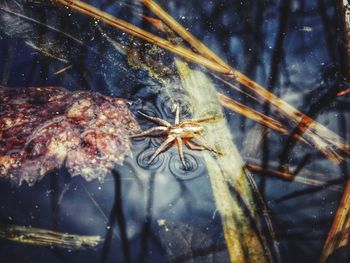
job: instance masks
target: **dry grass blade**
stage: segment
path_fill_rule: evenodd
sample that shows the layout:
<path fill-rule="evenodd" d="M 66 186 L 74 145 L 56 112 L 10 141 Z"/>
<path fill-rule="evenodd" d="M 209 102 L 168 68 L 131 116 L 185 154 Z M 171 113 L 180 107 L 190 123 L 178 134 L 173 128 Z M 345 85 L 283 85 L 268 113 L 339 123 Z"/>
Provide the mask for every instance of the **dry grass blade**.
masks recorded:
<path fill-rule="evenodd" d="M 72 65 L 69 65 L 65 67 L 55 72 L 54 71 L 54 75 L 59 75 L 63 73 L 72 68 Z"/>
<path fill-rule="evenodd" d="M 283 126 L 280 122 L 272 118 L 254 110 L 220 93 L 217 93 L 218 99 L 221 105 L 227 108 L 237 112 L 242 115 L 259 123 L 265 126 L 275 130 L 282 133 L 283 134 L 288 135 L 289 133 Z M 303 138 L 296 134 L 294 137 L 299 140 L 305 143 L 308 143 Z"/>
<path fill-rule="evenodd" d="M 259 97 L 264 101 L 268 101 L 275 106 L 275 110 L 276 112 L 292 121 L 297 125 L 296 129 L 302 134 L 304 134 L 309 137 L 313 144 L 330 159 L 335 162 L 340 162 L 343 158 L 332 148 L 336 147 L 344 154 L 350 153 L 350 148 L 346 144 L 342 138 L 327 128 L 304 114 L 283 100 L 268 91 L 259 84 L 253 81 L 243 74 L 234 70 L 234 76 L 223 76 L 223 79 L 229 82 L 239 82 L 253 91 Z"/>
<path fill-rule="evenodd" d="M 341 192 L 345 189 L 342 185 L 341 180 L 337 179 L 330 179 L 328 174 L 320 173 L 314 170 L 310 170 L 306 168 L 302 169 L 302 171 L 296 173 L 294 172 L 289 173 L 285 172 L 282 172 L 278 170 L 280 163 L 275 161 L 271 161 L 268 165 L 269 169 L 265 169 L 260 166 L 261 161 L 260 159 L 245 157 L 245 162 L 248 163 L 246 168 L 251 172 L 265 176 L 277 177 L 283 180 L 289 181 L 293 180 L 295 182 L 316 187 L 321 187 L 326 188 L 333 191 Z M 289 170 L 295 171 L 297 167 L 295 166 L 289 166 Z"/>
<path fill-rule="evenodd" d="M 260 166 L 253 164 L 247 164 L 246 167 L 250 172 L 279 178 L 288 181 L 292 181 L 303 184 L 318 187 L 327 187 L 327 189 L 329 189 L 333 191 L 340 191 L 340 192 L 344 189 L 339 185 L 331 185 L 330 186 L 328 182 L 309 178 L 302 176 L 297 176 L 293 174 L 279 171 L 271 169 L 265 169 Z"/>
<path fill-rule="evenodd" d="M 196 38 L 187 30 L 182 26 L 172 17 L 166 12 L 157 4 L 151 0 L 141 0 L 143 4 L 147 7 L 162 21 L 166 24 L 175 32 L 179 35 L 201 54 L 205 57 L 209 59 L 230 70 L 230 67 L 223 61 L 214 53 L 200 41 Z"/>
<path fill-rule="evenodd" d="M 22 243 L 30 244 L 38 246 L 53 246 L 73 250 L 82 250 L 96 247 L 102 240 L 100 236 L 89 236 L 75 235 L 66 233 L 62 233 L 44 229 L 23 226 L 7 225 L 0 225 L 0 238 Z"/>
<path fill-rule="evenodd" d="M 288 131 L 284 129 L 283 125 L 279 122 L 269 117 L 251 109 L 248 107 L 220 93 L 217 93 L 218 99 L 220 102 L 220 104 L 245 116 L 249 116 L 249 118 L 265 125 L 274 129 L 275 130 L 288 135 Z"/>
<path fill-rule="evenodd" d="M 203 57 L 195 53 L 188 49 L 172 44 L 171 42 L 157 36 L 135 26 L 123 20 L 117 18 L 90 5 L 83 2 L 79 0 L 52 0 L 55 2 L 71 8 L 94 18 L 94 19 L 102 21 L 123 31 L 137 37 L 159 46 L 172 52 L 188 60 L 199 64 L 214 71 L 227 74 L 229 72 L 226 68 Z"/>
<path fill-rule="evenodd" d="M 350 93 L 350 88 L 348 88 L 344 90 L 337 93 L 337 96 L 342 96 L 347 94 Z"/>
<path fill-rule="evenodd" d="M 246 167 L 249 171 L 254 172 L 268 174 L 280 178 L 291 181 L 293 180 L 295 176 L 289 173 L 282 172 L 274 170 L 269 169 L 265 169 L 259 166 L 250 164 L 246 164 Z"/>
<path fill-rule="evenodd" d="M 269 169 L 265 169 L 260 166 L 252 164 L 247 164 L 246 167 L 250 172 L 255 173 L 273 176 L 284 180 L 291 181 L 308 185 L 324 187 L 326 187 L 331 190 L 341 192 L 343 188 L 339 185 L 328 185 L 327 186 L 328 182 L 318 180 L 305 177 L 288 173 L 282 172 L 275 170 Z"/>
<path fill-rule="evenodd" d="M 161 20 L 150 17 L 142 14 L 138 14 L 138 15 L 151 24 L 155 27 L 160 31 L 162 32 L 166 32 L 167 31 L 167 27 Z"/>
<path fill-rule="evenodd" d="M 350 180 L 349 180 L 344 191 L 340 204 L 338 208 L 324 246 L 320 259 L 320 263 L 327 262 L 327 259 L 337 250 L 342 248 L 346 248 L 349 244 L 350 224 Z"/>

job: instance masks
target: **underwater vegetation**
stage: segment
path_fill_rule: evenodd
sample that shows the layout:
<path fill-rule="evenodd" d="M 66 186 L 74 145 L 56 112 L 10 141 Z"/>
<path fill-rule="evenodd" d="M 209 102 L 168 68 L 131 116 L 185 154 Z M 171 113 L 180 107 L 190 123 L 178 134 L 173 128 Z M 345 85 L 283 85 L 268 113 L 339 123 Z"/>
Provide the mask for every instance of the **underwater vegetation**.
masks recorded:
<path fill-rule="evenodd" d="M 346 1 L 315 0 L 257 1 L 164 1 L 142 0 L 103 1 L 85 0 L 3 0 L 0 4 L 0 206 L 0 254 L 6 262 L 294 262 L 345 262 L 349 261 L 350 185 L 348 180 L 349 138 L 347 123 L 349 112 L 349 13 Z"/>

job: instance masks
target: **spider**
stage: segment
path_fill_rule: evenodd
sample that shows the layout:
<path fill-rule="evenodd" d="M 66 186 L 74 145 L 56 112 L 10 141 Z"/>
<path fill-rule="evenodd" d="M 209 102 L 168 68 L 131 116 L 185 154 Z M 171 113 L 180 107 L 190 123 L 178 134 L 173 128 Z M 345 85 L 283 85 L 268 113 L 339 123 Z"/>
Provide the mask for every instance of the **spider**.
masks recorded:
<path fill-rule="evenodd" d="M 203 131 L 203 127 L 200 123 L 211 120 L 216 119 L 216 116 L 212 116 L 195 119 L 187 119 L 180 122 L 179 111 L 179 106 L 177 103 L 175 106 L 175 120 L 173 125 L 167 121 L 156 117 L 153 117 L 139 111 L 137 112 L 141 115 L 146 119 L 160 126 L 153 127 L 136 135 L 132 135 L 131 138 L 150 136 L 155 132 L 159 132 L 156 135 L 167 136 L 167 137 L 164 141 L 149 159 L 148 164 L 151 164 L 156 157 L 162 152 L 168 149 L 175 144 L 177 144 L 178 152 L 183 166 L 186 170 L 185 158 L 183 152 L 183 142 L 188 149 L 197 151 L 206 150 L 210 151 L 216 155 L 221 155 L 221 153 L 207 145 L 204 139 L 201 135 Z M 198 142 L 194 142 L 195 138 Z"/>

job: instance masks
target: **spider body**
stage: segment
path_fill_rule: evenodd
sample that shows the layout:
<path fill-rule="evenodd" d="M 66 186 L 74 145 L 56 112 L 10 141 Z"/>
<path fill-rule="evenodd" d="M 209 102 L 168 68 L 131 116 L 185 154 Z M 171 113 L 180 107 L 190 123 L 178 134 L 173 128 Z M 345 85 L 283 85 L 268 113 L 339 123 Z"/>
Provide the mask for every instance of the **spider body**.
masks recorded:
<path fill-rule="evenodd" d="M 131 138 L 151 136 L 156 134 L 167 137 L 151 157 L 148 162 L 149 164 L 162 152 L 166 150 L 172 146 L 176 144 L 178 149 L 179 156 L 184 168 L 186 168 L 185 160 L 183 152 L 183 143 L 188 149 L 197 151 L 208 150 L 215 154 L 220 154 L 219 152 L 207 145 L 204 139 L 201 135 L 204 129 L 203 125 L 200 123 L 214 119 L 215 119 L 215 116 L 199 118 L 200 119 L 190 119 L 184 120 L 180 122 L 179 113 L 179 107 L 180 106 L 176 105 L 175 120 L 174 124 L 171 124 L 165 120 L 147 115 L 141 112 L 138 113 L 148 120 L 158 125 L 140 133 L 141 134 L 132 135 Z"/>
<path fill-rule="evenodd" d="M 170 126 L 168 132 L 169 134 L 180 135 L 182 139 L 187 138 L 189 138 L 188 139 L 196 137 L 198 135 L 202 134 L 203 130 L 203 126 L 201 124 L 191 121 L 188 120 L 181 122 L 177 125 Z"/>

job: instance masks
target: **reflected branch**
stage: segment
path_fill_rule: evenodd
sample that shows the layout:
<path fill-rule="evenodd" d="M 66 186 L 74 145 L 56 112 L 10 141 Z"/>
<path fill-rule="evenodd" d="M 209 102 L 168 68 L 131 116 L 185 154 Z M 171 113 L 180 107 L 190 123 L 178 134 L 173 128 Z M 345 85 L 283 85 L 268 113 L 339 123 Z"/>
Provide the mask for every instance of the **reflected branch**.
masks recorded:
<path fill-rule="evenodd" d="M 121 181 L 120 174 L 115 170 L 111 170 L 114 177 L 115 183 L 115 199 L 113 207 L 112 207 L 109 219 L 108 230 L 106 234 L 105 240 L 100 261 L 102 263 L 108 262 L 109 254 L 113 237 L 113 231 L 116 221 L 119 228 L 121 243 L 122 241 L 122 247 L 124 262 L 129 263 L 131 262 L 131 257 L 128 237 L 127 236 L 126 222 L 123 210 L 122 200 L 122 196 Z"/>

